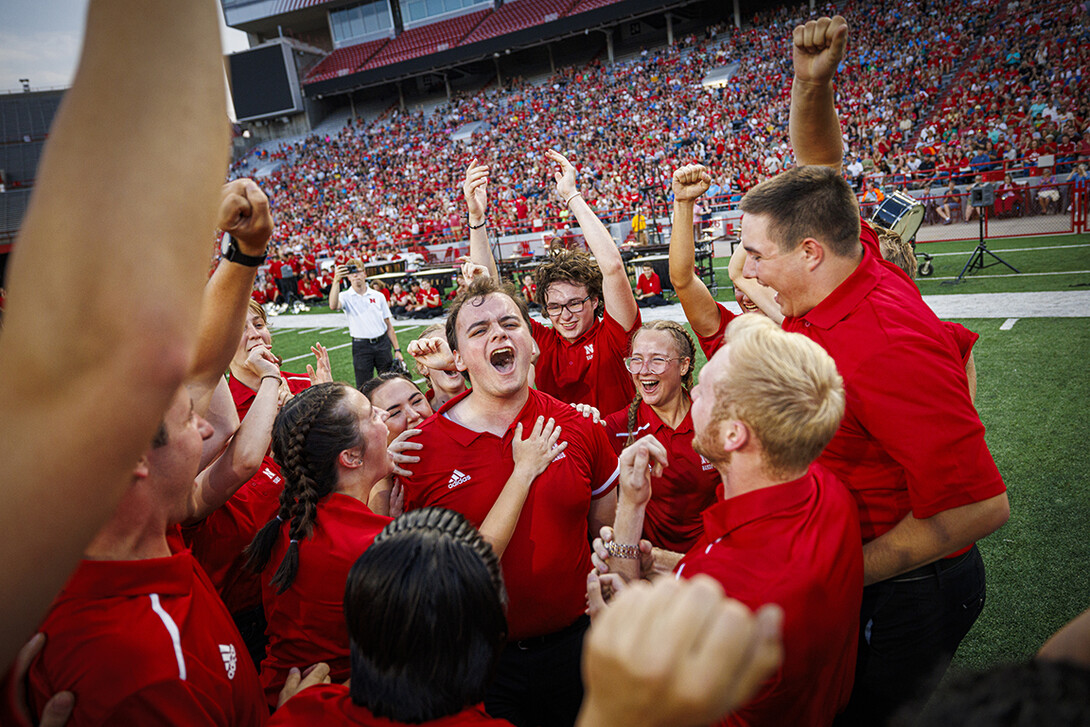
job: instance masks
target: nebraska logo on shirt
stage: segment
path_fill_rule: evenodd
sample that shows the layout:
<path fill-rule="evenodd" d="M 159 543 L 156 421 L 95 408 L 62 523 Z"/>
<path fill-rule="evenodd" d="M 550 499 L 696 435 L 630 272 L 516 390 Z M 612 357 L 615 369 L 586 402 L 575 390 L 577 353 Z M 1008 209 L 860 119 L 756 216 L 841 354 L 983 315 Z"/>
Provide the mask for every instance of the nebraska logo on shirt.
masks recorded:
<path fill-rule="evenodd" d="M 226 671 L 229 679 L 233 679 L 236 672 L 237 662 L 237 655 L 235 646 L 233 644 L 227 645 L 220 644 L 219 647 Z"/>
<path fill-rule="evenodd" d="M 714 465 L 709 462 L 703 455 L 700 455 L 702 466 L 702 471 L 708 471 L 714 469 Z"/>
<path fill-rule="evenodd" d="M 455 469 L 452 474 L 448 483 L 448 489 L 451 489 L 470 480 L 471 476 L 467 475 L 456 469 Z"/>
<path fill-rule="evenodd" d="M 269 478 L 274 484 L 279 484 L 281 480 L 280 476 L 278 475 L 269 468 L 265 466 L 264 471 L 265 476 Z"/>
<path fill-rule="evenodd" d="M 584 347 L 588 362 L 592 360 L 594 355 L 594 344 L 585 344 Z"/>

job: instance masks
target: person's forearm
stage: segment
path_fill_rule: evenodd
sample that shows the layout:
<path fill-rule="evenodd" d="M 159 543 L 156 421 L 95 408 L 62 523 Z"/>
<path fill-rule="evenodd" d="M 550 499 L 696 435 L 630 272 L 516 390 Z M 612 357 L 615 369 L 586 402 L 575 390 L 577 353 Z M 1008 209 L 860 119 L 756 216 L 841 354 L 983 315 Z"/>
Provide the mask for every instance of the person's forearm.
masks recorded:
<path fill-rule="evenodd" d="M 891 529 L 863 546 L 864 564 L 864 586 L 888 579 L 935 561 L 970 545 L 997 529 L 1009 517 L 1009 507 L 1005 493 L 983 501 L 944 511 L 926 519 L 917 519 L 910 514 Z"/>
<path fill-rule="evenodd" d="M 699 336 L 710 336 L 718 330 L 720 316 L 718 304 L 704 283 L 694 274 L 695 252 L 693 229 L 693 200 L 677 200 L 674 207 L 674 216 L 669 247 L 669 262 L 670 280 L 687 319 L 694 332 Z"/>
<path fill-rule="evenodd" d="M 620 546 L 632 546 L 637 557 L 633 558 L 626 558 L 611 556 L 608 560 L 610 571 L 619 575 L 627 581 L 639 579 L 640 575 L 640 561 L 636 549 L 642 536 L 643 525 L 645 512 L 645 505 L 635 505 L 627 501 L 622 492 L 616 511 L 613 525 L 614 535 L 614 543 Z"/>
<path fill-rule="evenodd" d="M 671 283 L 676 290 L 688 287 L 697 281 L 694 271 L 695 259 L 695 243 L 693 230 L 694 210 L 694 204 L 692 200 L 680 201 L 674 202 L 674 214 L 669 247 L 669 271 Z"/>
<path fill-rule="evenodd" d="M 470 255 L 470 260 L 474 263 L 485 267 L 494 280 L 499 281 L 498 268 L 491 247 L 488 242 L 487 226 L 483 224 L 485 220 L 483 215 L 476 219 L 470 218 L 470 225 L 483 225 L 474 229 L 469 229 Z"/>
<path fill-rule="evenodd" d="M 329 301 L 329 306 L 331 310 L 340 310 L 341 307 L 339 299 L 340 289 L 340 280 L 334 280 L 330 288 Z"/>
<path fill-rule="evenodd" d="M 269 448 L 273 424 L 279 408 L 278 403 L 279 379 L 268 376 L 262 378 L 250 408 L 234 436 L 221 456 L 197 477 L 199 510 L 192 514 L 191 520 L 201 520 L 223 504 L 244 484 L 257 473 Z"/>
<path fill-rule="evenodd" d="M 400 345 L 397 338 L 391 317 L 386 319 L 387 329 L 387 335 L 390 341 L 392 348 L 395 352 L 400 352 Z"/>
<path fill-rule="evenodd" d="M 39 165 L 34 193 L 8 268 L 8 300 L 0 351 L 0 454 L 8 484 L 0 530 L 0 548 L 7 556 L 0 570 L 0 587 L 20 596 L 3 609 L 6 636 L 0 638 L 0 664 L 6 664 L 75 566 L 83 547 L 104 522 L 130 484 L 132 467 L 144 452 L 187 371 L 194 346 L 200 294 L 205 281 L 219 190 L 226 170 L 229 138 L 215 2 L 147 3 L 134 0 L 93 0 L 90 4 L 78 73 L 58 112 Z M 49 305 L 37 305 L 45 277 L 51 289 Z M 125 385 L 102 387 L 108 379 Z M 48 568 L 38 556 L 48 551 Z M 120 126 L 117 109 L 126 109 Z"/>
<path fill-rule="evenodd" d="M 245 324 L 245 318 L 257 268 L 221 260 L 216 270 L 206 285 L 200 311 L 199 331 L 195 356 L 187 382 L 194 397 L 194 409 L 202 417 L 208 409 L 212 393 L 235 353 Z"/>
<path fill-rule="evenodd" d="M 628 276 L 620 252 L 608 230 L 593 211 L 583 197 L 580 195 L 573 198 L 569 204 L 569 208 L 575 216 L 589 247 L 602 274 L 603 301 L 607 311 L 623 329 L 628 330 L 634 324 L 637 314 L 637 308 Z"/>
<path fill-rule="evenodd" d="M 479 528 L 482 537 L 492 546 L 497 558 L 501 558 L 512 536 L 534 478 L 516 464 L 515 468 L 502 489 L 500 494 Z"/>
<path fill-rule="evenodd" d="M 798 165 L 822 165 L 841 169 L 843 157 L 843 144 L 840 124 L 836 113 L 834 90 L 832 82 L 813 84 L 802 82 L 795 78 L 792 85 L 789 125 L 790 138 Z"/>

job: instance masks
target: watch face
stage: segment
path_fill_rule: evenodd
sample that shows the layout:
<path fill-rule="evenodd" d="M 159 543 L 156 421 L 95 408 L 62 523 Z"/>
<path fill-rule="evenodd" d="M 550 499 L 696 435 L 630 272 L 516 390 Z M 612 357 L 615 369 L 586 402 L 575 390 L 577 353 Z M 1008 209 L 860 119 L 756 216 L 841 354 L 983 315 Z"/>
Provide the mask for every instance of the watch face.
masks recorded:
<path fill-rule="evenodd" d="M 230 234 L 225 232 L 222 238 L 220 251 L 223 256 L 227 257 L 231 248 L 231 238 Z"/>

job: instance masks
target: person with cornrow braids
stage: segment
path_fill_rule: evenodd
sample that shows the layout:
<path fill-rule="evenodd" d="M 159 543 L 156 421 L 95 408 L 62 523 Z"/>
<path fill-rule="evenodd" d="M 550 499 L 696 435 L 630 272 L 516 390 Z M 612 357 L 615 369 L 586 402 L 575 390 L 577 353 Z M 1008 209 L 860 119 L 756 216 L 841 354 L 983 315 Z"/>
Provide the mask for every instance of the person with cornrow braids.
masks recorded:
<path fill-rule="evenodd" d="M 630 356 L 624 360 L 637 392 L 629 406 L 606 417 L 604 421 L 613 448 L 619 455 L 624 448 L 647 434 L 655 436 L 669 452 L 669 464 L 660 475 L 652 478 L 652 495 L 645 514 L 643 536 L 654 545 L 671 551 L 686 552 L 703 534 L 702 512 L 716 502 L 719 480 L 714 466 L 693 450 L 694 429 L 690 411 L 696 349 L 694 342 L 682 326 L 674 321 L 661 320 L 645 324 L 634 334 Z"/>
<path fill-rule="evenodd" d="M 273 457 L 280 463 L 284 486 L 277 514 L 257 534 L 247 550 L 249 568 L 260 573 L 269 644 L 260 674 L 270 707 L 276 705 L 279 692 L 293 667 L 302 669 L 320 661 L 329 664 L 331 681 L 342 682 L 350 676 L 349 639 L 342 612 L 342 592 L 349 569 L 391 519 L 371 511 L 366 504 L 375 485 L 393 471 L 394 462 L 387 448 L 386 412 L 372 405 L 364 394 L 342 382 L 316 384 L 298 394 L 281 409 L 273 428 Z M 520 427 L 516 437 L 516 466 L 502 495 L 480 529 L 497 553 L 502 553 L 516 524 L 530 484 L 567 445 L 557 443 L 561 429 L 540 418 L 529 437 L 523 441 Z"/>

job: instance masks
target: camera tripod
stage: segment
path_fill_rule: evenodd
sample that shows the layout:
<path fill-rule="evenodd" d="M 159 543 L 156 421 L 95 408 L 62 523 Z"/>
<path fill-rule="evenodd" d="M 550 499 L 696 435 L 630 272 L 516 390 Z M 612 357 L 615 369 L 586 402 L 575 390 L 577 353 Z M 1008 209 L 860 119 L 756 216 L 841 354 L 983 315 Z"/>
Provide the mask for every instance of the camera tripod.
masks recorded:
<path fill-rule="evenodd" d="M 963 282 L 966 275 L 990 267 L 1001 264 L 1007 267 L 1016 273 L 1021 272 L 988 249 L 984 234 L 985 219 L 987 212 L 987 206 L 979 206 L 979 241 L 977 246 L 970 256 L 959 275 L 953 281 L 943 281 L 943 285 L 953 285 Z M 993 262 L 985 262 L 985 255 L 995 258 Z"/>

